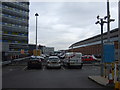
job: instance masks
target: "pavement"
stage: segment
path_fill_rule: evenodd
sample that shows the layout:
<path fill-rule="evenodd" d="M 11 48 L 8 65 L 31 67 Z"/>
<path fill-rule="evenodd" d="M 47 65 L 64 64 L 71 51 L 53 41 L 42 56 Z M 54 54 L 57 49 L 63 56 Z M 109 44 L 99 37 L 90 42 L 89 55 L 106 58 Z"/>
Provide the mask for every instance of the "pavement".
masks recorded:
<path fill-rule="evenodd" d="M 88 76 L 89 79 L 101 85 L 106 87 L 110 87 L 114 88 L 114 84 L 109 84 L 109 80 L 107 78 L 99 76 Z"/>
<path fill-rule="evenodd" d="M 0 63 L 0 67 L 1 66 L 4 65 L 2 66 L 6 65 L 11 64 L 13 62 L 17 62 L 21 61 L 25 59 L 29 59 L 31 57 L 23 57 L 25 58 L 20 58 L 12 60 L 12 61 L 11 63 L 11 60 L 8 60 Z"/>

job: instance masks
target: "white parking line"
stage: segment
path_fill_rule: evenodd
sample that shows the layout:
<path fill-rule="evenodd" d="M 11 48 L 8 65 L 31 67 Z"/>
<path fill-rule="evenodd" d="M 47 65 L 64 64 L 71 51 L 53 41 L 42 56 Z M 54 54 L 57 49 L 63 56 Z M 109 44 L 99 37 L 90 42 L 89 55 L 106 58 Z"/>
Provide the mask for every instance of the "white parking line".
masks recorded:
<path fill-rule="evenodd" d="M 27 69 L 27 66 L 26 66 L 22 69 L 25 70 Z"/>
<path fill-rule="evenodd" d="M 42 70 L 43 70 L 44 72 L 45 68 L 44 66 Z"/>
<path fill-rule="evenodd" d="M 66 70 L 64 69 L 66 68 L 62 67 L 63 70 Z"/>

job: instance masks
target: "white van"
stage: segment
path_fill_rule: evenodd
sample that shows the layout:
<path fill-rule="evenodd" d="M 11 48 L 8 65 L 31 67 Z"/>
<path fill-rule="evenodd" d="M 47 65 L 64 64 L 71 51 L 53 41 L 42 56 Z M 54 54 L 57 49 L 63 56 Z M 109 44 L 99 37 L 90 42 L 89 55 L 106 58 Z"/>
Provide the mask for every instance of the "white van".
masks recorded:
<path fill-rule="evenodd" d="M 82 59 L 82 53 L 76 52 L 70 52 L 65 54 L 65 58 L 63 64 L 64 66 L 71 67 L 77 67 L 82 68 L 83 64 Z"/>

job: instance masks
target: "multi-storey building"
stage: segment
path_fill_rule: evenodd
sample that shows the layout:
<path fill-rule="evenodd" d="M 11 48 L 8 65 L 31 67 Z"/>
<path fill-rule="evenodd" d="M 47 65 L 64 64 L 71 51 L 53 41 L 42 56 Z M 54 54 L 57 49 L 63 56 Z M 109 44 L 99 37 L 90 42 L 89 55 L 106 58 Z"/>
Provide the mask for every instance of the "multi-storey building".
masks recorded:
<path fill-rule="evenodd" d="M 1 43 L 2 41 L 2 58 L 3 56 L 2 60 L 9 60 L 6 57 L 16 56 L 17 54 L 17 56 L 21 54 L 21 50 L 24 50 L 25 54 L 28 54 L 28 34 L 29 18 L 29 3 L 28 1 L 26 2 L 2 2 L 0 3 L 0 7 L 2 11 L 0 12 L 2 12 L 1 17 L 2 17 L 2 21 L 0 21 L 0 25 L 2 25 L 2 30 L 1 28 L 0 33 L 2 36 Z"/>
<path fill-rule="evenodd" d="M 86 55 L 94 55 L 99 56 L 97 55 L 101 56 L 101 35 L 100 34 L 93 37 L 80 41 L 75 43 L 70 46 L 68 51 L 80 52 Z M 118 34 L 118 28 L 115 29 L 110 31 L 110 41 L 114 44 L 115 48 L 115 55 L 117 61 L 118 58 L 118 38 L 119 34 L 118 36 L 119 32 Z M 105 40 L 103 40 L 105 44 L 107 41 L 107 33 L 108 32 L 104 33 L 103 38 Z"/>

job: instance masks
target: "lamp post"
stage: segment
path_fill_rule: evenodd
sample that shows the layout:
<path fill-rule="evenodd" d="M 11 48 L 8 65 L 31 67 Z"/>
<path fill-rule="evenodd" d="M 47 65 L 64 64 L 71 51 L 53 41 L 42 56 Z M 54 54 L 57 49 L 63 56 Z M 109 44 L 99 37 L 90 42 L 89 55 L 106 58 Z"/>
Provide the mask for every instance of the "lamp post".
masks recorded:
<path fill-rule="evenodd" d="M 110 42 L 110 24 L 109 19 L 110 21 L 110 17 L 109 4 L 109 0 L 107 0 L 107 17 L 108 15 L 107 20 L 108 23 L 107 24 L 107 28 L 108 30 L 107 32 L 108 36 L 107 34 L 108 38 L 108 42 Z"/>
<path fill-rule="evenodd" d="M 101 26 L 101 76 L 104 76 L 104 72 L 103 59 L 103 42 L 104 44 L 103 39 L 103 27 L 104 23 L 108 23 L 102 19 L 105 19 L 103 18 L 99 18 L 101 17 L 97 16 L 98 21 L 94 24 L 100 24 Z"/>
<path fill-rule="evenodd" d="M 37 45 L 37 16 L 39 16 L 38 13 L 35 14 L 36 18 L 36 57 L 37 55 L 37 48 L 38 50 Z"/>

